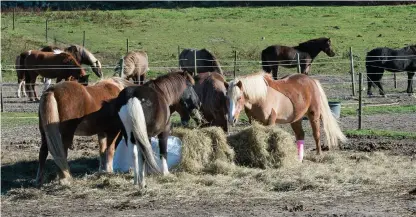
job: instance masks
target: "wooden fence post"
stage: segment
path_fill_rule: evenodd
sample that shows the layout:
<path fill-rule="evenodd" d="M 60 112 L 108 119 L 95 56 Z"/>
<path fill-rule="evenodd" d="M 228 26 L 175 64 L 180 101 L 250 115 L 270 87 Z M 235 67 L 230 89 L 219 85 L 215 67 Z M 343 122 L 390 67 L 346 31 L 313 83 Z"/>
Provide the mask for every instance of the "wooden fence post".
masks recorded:
<path fill-rule="evenodd" d="M 196 48 L 194 51 L 194 75 L 197 75 L 197 61 Z"/>
<path fill-rule="evenodd" d="M 46 22 L 45 29 L 45 40 L 47 44 L 48 42 L 48 19 L 46 19 L 46 20 L 45 24 Z"/>
<path fill-rule="evenodd" d="M 83 39 L 82 46 L 85 47 L 85 31 L 83 31 Z"/>
<path fill-rule="evenodd" d="M 12 21 L 13 25 L 13 30 L 15 30 L 15 8 L 13 8 L 13 14 L 12 19 L 13 17 L 13 23 Z"/>
<path fill-rule="evenodd" d="M 234 50 L 234 69 L 233 73 L 234 79 L 236 76 L 236 66 L 237 56 L 237 52 L 238 51 Z"/>
<path fill-rule="evenodd" d="M 362 128 L 362 82 L 363 84 L 362 76 L 362 72 L 360 72 L 359 75 L 359 99 L 358 116 L 358 130 L 361 130 Z"/>
<path fill-rule="evenodd" d="M 352 96 L 355 96 L 355 72 L 354 67 L 353 56 L 352 47 L 350 47 L 350 67 L 351 71 L 350 74 L 351 72 L 352 92 Z"/>
<path fill-rule="evenodd" d="M 300 60 L 300 58 L 299 53 L 296 53 L 297 63 L 297 69 L 298 73 L 301 73 Z"/>
<path fill-rule="evenodd" d="M 2 72 L 0 72 L 0 92 L 1 90 L 0 94 L 0 98 L 1 102 L 0 101 L 1 107 L 0 105 L 1 109 L 1 112 L 4 112 L 3 96 L 3 83 L 2 76 Z"/>
<path fill-rule="evenodd" d="M 394 87 L 396 90 L 397 86 L 397 82 L 396 73 L 395 72 L 393 73 L 394 79 Z"/>
<path fill-rule="evenodd" d="M 180 62 L 180 47 L 178 44 L 178 68 L 181 69 Z"/>
<path fill-rule="evenodd" d="M 129 51 L 129 40 L 127 37 L 126 44 L 126 48 L 128 54 Z"/>

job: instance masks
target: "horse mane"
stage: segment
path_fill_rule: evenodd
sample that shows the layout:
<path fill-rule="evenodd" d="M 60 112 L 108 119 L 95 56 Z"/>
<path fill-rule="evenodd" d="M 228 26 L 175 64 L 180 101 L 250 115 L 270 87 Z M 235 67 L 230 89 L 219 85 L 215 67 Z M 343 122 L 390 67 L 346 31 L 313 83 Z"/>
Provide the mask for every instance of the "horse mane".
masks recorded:
<path fill-rule="evenodd" d="M 265 79 L 265 75 L 267 74 L 262 71 L 255 73 L 243 77 L 239 77 L 229 83 L 229 90 L 231 90 L 231 97 L 232 95 L 233 97 L 239 93 L 237 91 L 233 91 L 238 82 L 241 82 L 244 95 L 247 99 L 250 102 L 254 102 L 262 100 L 263 100 L 267 97 L 268 84 Z"/>
<path fill-rule="evenodd" d="M 297 47 L 302 48 L 310 48 L 310 47 L 315 45 L 321 42 L 325 42 L 325 41 L 329 40 L 329 38 L 323 37 L 320 38 L 312 39 L 305 42 L 300 43 Z"/>
<path fill-rule="evenodd" d="M 158 91 L 162 92 L 166 98 L 167 101 L 172 102 L 176 101 L 182 94 L 185 87 L 186 82 L 188 81 L 193 84 L 195 83 L 193 79 L 188 73 L 180 71 L 175 71 L 158 77 L 154 80 L 149 81 L 143 85 L 148 86 L 157 90 Z"/>
<path fill-rule="evenodd" d="M 80 53 L 81 59 L 85 59 L 89 61 L 94 67 L 96 62 L 98 65 L 97 67 L 101 69 L 101 64 L 95 56 L 89 51 L 84 47 L 80 45 L 72 45 L 70 46 L 74 46 L 79 53 Z"/>
<path fill-rule="evenodd" d="M 108 78 L 103 78 L 103 79 L 96 82 L 91 85 L 98 85 L 104 83 L 115 83 L 116 87 L 117 85 L 120 90 L 121 90 L 125 88 L 126 87 L 137 85 L 127 80 L 120 77 L 110 77 Z"/>

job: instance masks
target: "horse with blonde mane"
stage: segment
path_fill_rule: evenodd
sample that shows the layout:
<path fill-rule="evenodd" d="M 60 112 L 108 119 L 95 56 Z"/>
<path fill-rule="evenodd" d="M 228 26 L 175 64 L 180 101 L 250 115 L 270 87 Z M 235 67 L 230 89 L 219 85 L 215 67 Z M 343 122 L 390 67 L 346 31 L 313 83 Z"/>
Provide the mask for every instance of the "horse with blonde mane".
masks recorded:
<path fill-rule="evenodd" d="M 146 75 L 149 70 L 148 56 L 146 52 L 142 51 L 131 51 L 126 55 L 121 58 L 117 64 L 114 70 L 115 72 L 113 76 L 117 75 L 115 74 L 120 74 L 120 78 L 121 77 L 128 80 L 132 78 L 135 84 L 143 84 L 146 78 Z"/>
<path fill-rule="evenodd" d="M 273 80 L 270 74 L 260 72 L 243 77 L 237 78 L 229 83 L 227 95 L 229 102 L 229 124 L 235 124 L 243 107 L 250 121 L 254 119 L 266 125 L 283 124 L 290 123 L 296 137 L 300 161 L 303 157 L 304 131 L 302 128 L 302 120 L 303 116 L 308 116 L 311 125 L 316 146 L 316 151 L 319 156 L 322 153 L 320 141 L 320 121 L 322 120 L 323 126 L 326 136 L 328 147 L 337 146 L 339 141 L 343 142 L 347 141 L 329 107 L 326 95 L 319 81 L 311 78 L 303 74 L 296 74 L 287 76 L 279 80 Z"/>
<path fill-rule="evenodd" d="M 39 126 L 41 137 L 41 145 L 39 155 L 39 166 L 36 180 L 37 186 L 41 185 L 43 181 L 44 166 L 49 150 L 60 170 L 60 179 L 62 183 L 69 183 L 71 177 L 67 160 L 68 149 L 72 147 L 74 135 L 85 136 L 90 136 L 98 134 L 100 161 L 100 171 L 112 172 L 112 160 L 116 139 L 120 131 L 120 122 L 111 106 L 110 101 L 116 98 L 120 92 L 124 88 L 133 84 L 121 78 L 116 77 L 99 81 L 93 85 L 89 86 L 84 86 L 76 82 L 61 82 L 47 89 L 41 98 L 39 106 Z"/>

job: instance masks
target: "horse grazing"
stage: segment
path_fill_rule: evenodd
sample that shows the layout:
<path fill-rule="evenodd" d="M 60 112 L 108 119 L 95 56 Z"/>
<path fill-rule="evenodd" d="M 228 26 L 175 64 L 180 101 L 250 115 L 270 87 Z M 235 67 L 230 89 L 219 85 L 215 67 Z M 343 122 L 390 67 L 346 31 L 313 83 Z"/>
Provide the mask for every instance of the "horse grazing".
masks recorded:
<path fill-rule="evenodd" d="M 368 88 L 367 93 L 370 97 L 372 95 L 371 86 L 378 86 L 380 95 L 385 95 L 381 82 L 382 77 L 385 70 L 395 73 L 396 72 L 407 72 L 408 78 L 408 83 L 406 92 L 412 95 L 413 91 L 413 78 L 415 74 L 416 70 L 416 45 L 412 45 L 399 49 L 394 49 L 383 47 L 376 48 L 367 53 L 366 60 L 366 64 L 367 78 Z"/>
<path fill-rule="evenodd" d="M 103 74 L 102 73 L 102 67 L 100 61 L 89 51 L 84 47 L 79 45 L 72 45 L 64 49 L 64 51 L 72 54 L 77 61 L 81 64 L 89 65 L 94 73 L 100 78 L 102 78 Z"/>
<path fill-rule="evenodd" d="M 196 53 L 196 59 L 197 59 L 196 63 L 197 67 L 196 66 L 197 73 L 208 72 L 216 72 L 220 74 L 224 74 L 219 63 L 215 56 L 210 52 L 206 49 L 197 50 L 195 49 L 185 49 L 180 53 L 179 58 L 179 64 L 181 69 L 190 73 L 195 76 L 195 51 Z"/>
<path fill-rule="evenodd" d="M 79 82 L 85 85 L 89 84 L 88 83 L 88 76 L 85 71 L 75 59 L 68 53 L 61 53 L 57 54 L 50 52 L 45 52 L 34 50 L 30 50 L 20 54 L 20 66 L 24 69 L 19 69 L 24 72 L 25 78 L 26 88 L 30 91 L 29 96 L 30 100 L 34 100 L 32 98 L 33 94 L 36 101 L 38 98 L 35 88 L 35 84 L 37 76 L 40 75 L 46 78 L 57 78 L 57 82 L 64 80 L 70 80 L 75 79 Z"/>
<path fill-rule="evenodd" d="M 335 53 L 331 47 L 331 42 L 330 38 L 320 38 L 316 39 L 313 39 L 299 44 L 298 46 L 292 47 L 280 45 L 273 45 L 268 47 L 263 50 L 261 54 L 262 64 L 263 70 L 268 73 L 272 73 L 274 79 L 277 79 L 278 67 L 281 66 L 288 68 L 292 68 L 297 67 L 297 63 L 296 54 L 299 54 L 301 73 L 308 74 L 310 70 L 311 64 L 318 54 L 322 51 L 331 57 L 335 56 Z"/>
<path fill-rule="evenodd" d="M 114 70 L 115 72 L 113 76 L 117 74 L 121 74 L 121 77 L 127 79 L 128 81 L 131 77 L 133 79 L 134 83 L 139 84 L 143 84 L 147 73 L 149 71 L 148 62 L 148 56 L 146 52 L 142 51 L 132 51 L 119 60 Z"/>
<path fill-rule="evenodd" d="M 199 114 L 198 111 L 200 104 L 199 100 L 193 88 L 194 80 L 187 72 L 174 72 L 161 76 L 154 80 L 148 82 L 141 86 L 135 87 L 130 87 L 123 90 L 115 101 L 116 105 L 116 110 L 123 124 L 122 133 L 128 147 L 132 148 L 134 164 L 134 184 L 140 184 L 141 188 L 145 186 L 145 165 L 149 166 L 150 170 L 160 174 L 160 170 L 155 160 L 150 143 L 150 136 L 158 136 L 159 140 L 160 156 L 162 163 L 162 174 L 169 174 L 166 160 L 167 152 L 167 140 L 170 133 L 170 106 L 180 102 L 189 114 Z M 139 169 L 139 162 L 141 165 Z"/>
<path fill-rule="evenodd" d="M 201 109 L 203 117 L 207 121 L 209 126 L 217 126 L 222 128 L 226 132 L 228 132 L 227 113 L 227 99 L 226 94 L 228 85 L 223 75 L 215 72 L 208 72 L 206 73 L 200 73 L 196 76 L 194 88 L 201 102 Z"/>
<path fill-rule="evenodd" d="M 268 74 L 261 72 L 243 77 L 237 78 L 229 83 L 227 94 L 230 106 L 228 119 L 230 124 L 235 124 L 238 119 L 240 111 L 244 107 L 249 120 L 255 119 L 266 125 L 269 125 L 290 123 L 296 138 L 299 150 L 300 160 L 303 156 L 304 132 L 302 128 L 302 119 L 304 115 L 308 116 L 313 131 L 313 135 L 316 145 L 317 154 L 321 154 L 320 135 L 320 120 L 322 120 L 328 146 L 336 146 L 339 140 L 344 143 L 346 139 L 329 107 L 326 95 L 319 82 L 303 74 L 296 74 L 285 77 L 279 80 L 275 80 Z"/>
<path fill-rule="evenodd" d="M 98 134 L 100 158 L 100 170 L 112 172 L 112 160 L 114 153 L 115 142 L 122 126 L 117 116 L 112 109 L 110 101 L 116 98 L 122 89 L 133 84 L 123 79 L 117 77 L 102 80 L 90 86 L 84 86 L 76 82 L 62 82 L 57 84 L 50 88 L 42 95 L 39 106 L 39 127 L 41 135 L 41 145 L 39 155 L 39 166 L 36 181 L 37 185 L 41 185 L 43 181 L 44 166 L 49 150 L 60 170 L 60 178 L 63 183 L 68 183 L 71 177 L 67 160 L 68 148 L 72 148 L 73 139 L 74 135 L 85 136 L 90 136 Z"/>

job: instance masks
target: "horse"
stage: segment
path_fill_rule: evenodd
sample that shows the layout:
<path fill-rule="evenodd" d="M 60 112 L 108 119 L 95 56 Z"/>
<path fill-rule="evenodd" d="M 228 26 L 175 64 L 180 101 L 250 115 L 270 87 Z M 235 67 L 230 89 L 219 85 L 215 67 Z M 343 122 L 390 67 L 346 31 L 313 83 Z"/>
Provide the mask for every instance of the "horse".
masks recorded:
<path fill-rule="evenodd" d="M 70 45 L 70 46 L 64 49 L 64 51 L 72 54 L 77 61 L 81 64 L 89 65 L 94 73 L 100 78 L 102 78 L 103 74 L 102 73 L 102 67 L 100 61 L 89 51 L 84 47 L 79 45 Z"/>
<path fill-rule="evenodd" d="M 67 160 L 68 149 L 72 147 L 73 139 L 74 135 L 85 136 L 90 136 L 98 134 L 100 158 L 100 171 L 112 172 L 112 158 L 114 154 L 114 150 L 115 142 L 120 131 L 120 123 L 112 108 L 111 100 L 116 98 L 122 89 L 133 84 L 121 78 L 116 77 L 102 80 L 90 86 L 84 86 L 76 82 L 61 82 L 47 89 L 45 93 L 41 96 L 38 113 L 39 119 L 39 128 L 41 136 L 41 145 L 39 153 L 39 164 L 36 181 L 36 185 L 40 186 L 43 181 L 44 166 L 49 150 L 60 170 L 59 174 L 61 183 L 65 184 L 69 184 L 71 177 Z"/>
<path fill-rule="evenodd" d="M 32 102 L 32 95 L 34 95 L 36 101 L 38 98 L 35 88 L 35 84 L 37 76 L 40 75 L 46 78 L 57 78 L 57 82 L 64 80 L 71 80 L 75 79 L 79 82 L 85 85 L 89 84 L 88 83 L 88 76 L 85 71 L 80 65 L 74 58 L 73 56 L 68 53 L 62 52 L 64 53 L 55 54 L 51 52 L 45 52 L 34 50 L 30 50 L 20 54 L 20 65 L 25 76 L 25 82 L 26 87 L 29 91 L 29 97 Z"/>
<path fill-rule="evenodd" d="M 114 70 L 115 72 L 113 76 L 117 74 L 121 74 L 121 77 L 127 79 L 128 81 L 131 77 L 133 79 L 134 83 L 139 84 L 143 84 L 147 73 L 149 71 L 148 62 L 148 56 L 146 52 L 142 51 L 132 51 L 119 60 Z"/>
<path fill-rule="evenodd" d="M 128 147 L 131 147 L 132 156 L 134 161 L 134 184 L 143 188 L 145 185 L 145 166 L 147 165 L 150 170 L 156 173 L 162 173 L 165 175 L 169 173 L 166 160 L 167 150 L 167 140 L 170 133 L 170 108 L 173 104 L 180 103 L 184 106 L 185 110 L 193 116 L 197 116 L 200 105 L 199 99 L 193 89 L 194 79 L 186 72 L 173 72 L 159 77 L 140 86 L 127 88 L 122 91 L 115 101 L 117 113 L 122 123 L 122 134 Z M 161 171 L 155 160 L 149 139 L 153 136 L 158 136 L 161 162 L 162 162 L 162 167 Z M 142 165 L 139 169 L 139 163 Z"/>
<path fill-rule="evenodd" d="M 199 73 L 195 78 L 195 83 L 194 88 L 201 102 L 201 111 L 204 118 L 208 123 L 204 125 L 213 126 L 217 126 L 222 128 L 226 132 L 228 132 L 227 113 L 227 99 L 226 94 L 228 85 L 223 75 L 215 72 L 208 72 L 206 73 Z"/>
<path fill-rule="evenodd" d="M 261 53 L 262 67 L 265 72 L 272 73 L 274 79 L 277 79 L 278 67 L 281 66 L 288 68 L 292 68 L 297 67 L 297 63 L 296 54 L 299 54 L 301 73 L 305 74 L 309 73 L 312 62 L 321 51 L 325 53 L 330 57 L 336 56 L 331 46 L 331 42 L 330 38 L 326 38 L 322 37 L 324 38 L 319 38 L 310 40 L 302 43 L 294 47 L 285 46 L 281 45 L 271 45 L 264 49 Z"/>
<path fill-rule="evenodd" d="M 209 51 L 206 49 L 197 50 L 195 49 L 183 49 L 179 56 L 179 61 L 180 69 L 181 69 L 190 73 L 195 76 L 195 73 L 210 72 L 216 72 L 220 74 L 224 74 L 219 63 L 215 56 Z M 196 70 L 198 72 L 195 72 L 195 52 L 196 54 L 196 60 L 197 58 L 196 65 L 197 65 Z"/>
<path fill-rule="evenodd" d="M 366 59 L 366 63 L 367 79 L 368 88 L 367 92 L 368 96 L 372 96 L 371 86 L 378 86 L 380 95 L 385 96 L 385 93 L 381 83 L 381 80 L 385 70 L 395 73 L 396 72 L 407 72 L 408 78 L 408 83 L 406 92 L 409 94 L 413 94 L 413 78 L 415 74 L 416 70 L 416 45 L 411 45 L 398 49 L 394 49 L 386 47 L 379 47 L 374 49 L 367 53 Z"/>
<path fill-rule="evenodd" d="M 303 157 L 304 131 L 302 128 L 302 120 L 305 115 L 308 117 L 311 125 L 316 146 L 316 151 L 319 156 L 322 152 L 320 142 L 320 120 L 322 120 L 323 125 L 326 136 L 328 147 L 337 146 L 339 141 L 343 142 L 347 141 L 329 107 L 326 95 L 319 81 L 311 78 L 303 74 L 296 74 L 287 76 L 279 80 L 273 80 L 270 74 L 259 72 L 244 77 L 240 77 L 230 82 L 227 92 L 227 96 L 229 103 L 228 123 L 232 124 L 236 124 L 243 106 L 245 110 L 250 122 L 254 119 L 266 125 L 283 124 L 290 123 L 296 137 L 300 161 Z"/>

